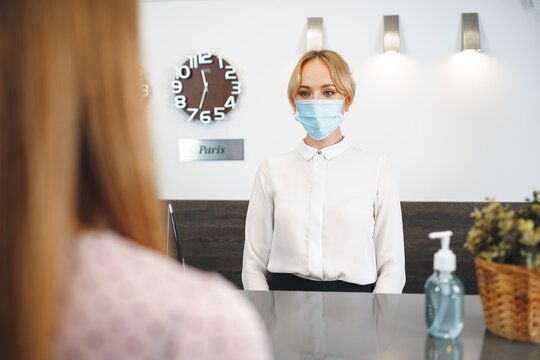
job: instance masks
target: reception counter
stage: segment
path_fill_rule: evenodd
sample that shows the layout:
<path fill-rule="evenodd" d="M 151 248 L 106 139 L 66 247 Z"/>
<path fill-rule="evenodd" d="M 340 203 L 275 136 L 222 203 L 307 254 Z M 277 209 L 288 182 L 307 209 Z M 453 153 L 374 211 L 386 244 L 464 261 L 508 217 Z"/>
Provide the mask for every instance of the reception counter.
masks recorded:
<path fill-rule="evenodd" d="M 471 360 L 482 359 L 540 359 L 540 345 L 510 341 L 499 337 L 487 331 L 484 324 L 481 303 L 479 295 L 466 295 L 465 300 L 465 326 L 461 337 L 456 340 L 439 340 L 428 336 L 424 321 L 424 295 L 416 294 L 388 295 L 384 294 L 313 292 L 266 291 L 242 291 L 246 297 L 258 311 L 263 319 L 271 340 L 275 359 L 282 360 L 333 359 L 457 359 Z"/>

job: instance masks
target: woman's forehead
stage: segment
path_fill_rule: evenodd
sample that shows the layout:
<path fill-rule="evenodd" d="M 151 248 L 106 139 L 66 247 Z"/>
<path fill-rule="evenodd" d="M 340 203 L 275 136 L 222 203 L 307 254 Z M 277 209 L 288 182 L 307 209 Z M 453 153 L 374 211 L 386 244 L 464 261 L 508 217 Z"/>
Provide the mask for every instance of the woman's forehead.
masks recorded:
<path fill-rule="evenodd" d="M 327 65 L 322 61 L 318 59 L 314 59 L 304 64 L 301 75 L 301 85 L 316 86 L 320 86 L 329 84 L 333 84 L 333 82 L 330 71 Z"/>

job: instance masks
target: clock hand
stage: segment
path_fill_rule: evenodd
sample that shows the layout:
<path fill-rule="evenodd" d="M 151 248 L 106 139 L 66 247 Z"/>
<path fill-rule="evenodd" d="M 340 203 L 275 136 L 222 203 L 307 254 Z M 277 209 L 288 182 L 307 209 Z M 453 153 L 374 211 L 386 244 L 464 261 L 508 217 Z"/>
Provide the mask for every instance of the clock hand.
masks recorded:
<path fill-rule="evenodd" d="M 208 86 L 208 84 L 205 78 L 204 72 L 205 71 L 201 70 L 201 74 L 203 81 L 204 87 L 207 88 Z"/>
<path fill-rule="evenodd" d="M 201 109 L 205 99 L 205 96 L 208 91 L 209 90 L 205 87 L 203 91 L 203 92 L 200 103 L 199 108 L 200 109 Z"/>

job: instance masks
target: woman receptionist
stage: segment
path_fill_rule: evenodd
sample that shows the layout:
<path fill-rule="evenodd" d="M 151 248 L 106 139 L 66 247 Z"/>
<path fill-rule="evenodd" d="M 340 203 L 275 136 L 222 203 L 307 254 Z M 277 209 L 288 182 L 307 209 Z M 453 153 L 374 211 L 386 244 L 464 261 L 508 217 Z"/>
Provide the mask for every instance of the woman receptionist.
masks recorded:
<path fill-rule="evenodd" d="M 266 159 L 259 167 L 254 183 L 247 213 L 242 275 L 243 286 L 247 290 L 351 291 L 385 293 L 401 293 L 405 282 L 403 231 L 399 196 L 388 159 L 383 156 L 353 147 L 342 134 L 340 125 L 354 98 L 355 84 L 347 63 L 335 51 L 309 51 L 300 59 L 291 76 L 288 88 L 289 101 L 296 113 L 295 118 L 308 133 L 295 150 Z"/>

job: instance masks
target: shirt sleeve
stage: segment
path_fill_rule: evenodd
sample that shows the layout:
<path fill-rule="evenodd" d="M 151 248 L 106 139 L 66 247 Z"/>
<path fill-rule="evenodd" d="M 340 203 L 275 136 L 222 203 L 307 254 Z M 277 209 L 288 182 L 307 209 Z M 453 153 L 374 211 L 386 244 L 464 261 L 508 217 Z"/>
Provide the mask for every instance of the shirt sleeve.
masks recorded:
<path fill-rule="evenodd" d="M 267 279 L 267 266 L 270 253 L 274 222 L 274 204 L 272 194 L 267 180 L 269 171 L 268 160 L 265 160 L 259 167 L 254 183 L 249 203 L 246 219 L 244 252 L 243 257 L 242 280 L 244 289 L 249 290 L 269 290 Z"/>
<path fill-rule="evenodd" d="M 391 168 L 390 161 L 384 157 L 380 157 L 378 164 L 378 172 L 377 189 L 374 213 L 375 217 L 374 238 L 377 272 L 378 276 L 374 292 L 377 293 L 401 293 L 403 289 L 406 279 L 405 274 L 405 264 L 403 230 L 401 209 L 397 186 L 394 180 Z"/>

